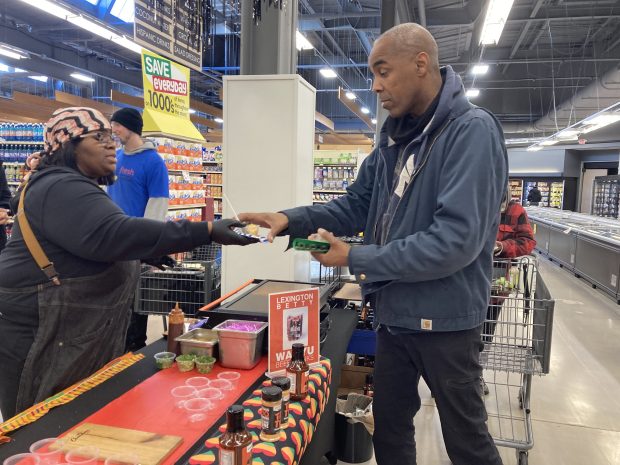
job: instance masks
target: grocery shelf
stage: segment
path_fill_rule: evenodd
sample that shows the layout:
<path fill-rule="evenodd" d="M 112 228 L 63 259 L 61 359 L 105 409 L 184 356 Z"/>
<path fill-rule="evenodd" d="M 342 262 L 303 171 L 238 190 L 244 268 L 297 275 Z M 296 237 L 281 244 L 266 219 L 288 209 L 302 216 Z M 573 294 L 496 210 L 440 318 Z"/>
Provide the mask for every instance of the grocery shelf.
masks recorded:
<path fill-rule="evenodd" d="M 186 170 L 172 169 L 168 169 L 168 172 L 172 172 L 181 173 L 186 172 L 190 174 L 194 174 L 201 175 L 204 173 L 202 171 L 194 170 Z"/>
<path fill-rule="evenodd" d="M 223 187 L 223 184 L 219 184 L 205 183 L 205 186 Z"/>
<path fill-rule="evenodd" d="M 223 174 L 223 171 L 204 171 L 201 173 L 206 174 Z"/>
<path fill-rule="evenodd" d="M 313 203 L 322 204 L 328 203 L 330 201 L 320 200 L 313 200 Z"/>
<path fill-rule="evenodd" d="M 22 183 L 18 181 L 8 181 L 7 184 L 12 185 L 19 185 Z"/>
<path fill-rule="evenodd" d="M 44 141 L 31 142 L 27 141 L 0 141 L 0 145 L 44 145 Z"/>
<path fill-rule="evenodd" d="M 357 165 L 355 164 L 327 164 L 319 163 L 321 164 L 314 163 L 314 166 L 317 167 L 357 167 Z"/>
<path fill-rule="evenodd" d="M 316 190 L 316 189 L 312 191 L 316 193 L 324 193 L 341 194 L 345 194 L 348 192 L 345 190 Z"/>
<path fill-rule="evenodd" d="M 191 209 L 200 208 L 203 208 L 207 206 L 204 204 L 189 204 L 187 205 L 170 205 L 168 206 L 168 210 Z"/>

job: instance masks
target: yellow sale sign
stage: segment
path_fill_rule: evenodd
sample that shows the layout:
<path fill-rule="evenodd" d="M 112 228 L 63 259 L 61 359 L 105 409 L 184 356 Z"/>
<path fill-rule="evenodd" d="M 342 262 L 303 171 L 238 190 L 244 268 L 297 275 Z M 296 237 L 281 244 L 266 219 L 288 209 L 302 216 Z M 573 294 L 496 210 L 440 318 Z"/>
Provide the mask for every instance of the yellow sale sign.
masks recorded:
<path fill-rule="evenodd" d="M 144 91 L 144 132 L 162 133 L 197 140 L 205 140 L 190 120 L 190 69 L 150 51 L 143 49 L 142 54 L 143 85 Z"/>
<path fill-rule="evenodd" d="M 143 49 L 142 60 L 144 95 L 145 108 L 169 114 L 182 118 L 189 119 L 189 91 L 190 73 L 189 69 L 157 54 Z"/>

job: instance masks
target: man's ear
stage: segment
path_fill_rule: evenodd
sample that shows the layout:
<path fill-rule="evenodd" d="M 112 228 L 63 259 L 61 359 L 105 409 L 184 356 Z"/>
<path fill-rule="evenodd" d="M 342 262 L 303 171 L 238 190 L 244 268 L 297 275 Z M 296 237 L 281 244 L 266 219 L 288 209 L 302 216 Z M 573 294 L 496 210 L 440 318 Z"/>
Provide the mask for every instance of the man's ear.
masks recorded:
<path fill-rule="evenodd" d="M 429 57 L 427 53 L 425 52 L 420 52 L 415 56 L 416 71 L 418 74 L 420 76 L 427 73 L 428 69 Z"/>

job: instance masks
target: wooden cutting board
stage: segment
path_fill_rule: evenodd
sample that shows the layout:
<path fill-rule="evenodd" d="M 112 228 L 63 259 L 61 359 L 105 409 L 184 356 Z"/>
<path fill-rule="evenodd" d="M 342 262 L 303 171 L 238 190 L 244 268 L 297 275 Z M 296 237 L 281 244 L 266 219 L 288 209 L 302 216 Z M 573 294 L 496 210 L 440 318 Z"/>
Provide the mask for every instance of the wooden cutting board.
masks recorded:
<path fill-rule="evenodd" d="M 115 455 L 131 453 L 137 455 L 140 460 L 140 465 L 158 465 L 182 443 L 183 439 L 177 436 L 163 435 L 137 430 L 113 427 L 89 423 L 84 423 L 63 437 L 65 443 L 61 450 L 66 452 L 79 447 L 88 446 L 96 446 L 99 450 L 99 459 L 104 460 Z"/>

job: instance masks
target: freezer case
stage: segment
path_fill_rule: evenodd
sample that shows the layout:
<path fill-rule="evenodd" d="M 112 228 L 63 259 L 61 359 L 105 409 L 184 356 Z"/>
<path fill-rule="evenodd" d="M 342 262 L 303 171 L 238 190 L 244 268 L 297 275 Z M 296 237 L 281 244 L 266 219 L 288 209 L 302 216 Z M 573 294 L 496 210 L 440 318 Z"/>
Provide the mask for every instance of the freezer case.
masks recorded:
<path fill-rule="evenodd" d="M 592 206 L 592 214 L 596 216 L 611 218 L 618 218 L 620 190 L 620 176 L 603 176 L 599 177 L 595 177 L 593 185 Z"/>

